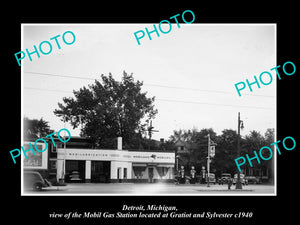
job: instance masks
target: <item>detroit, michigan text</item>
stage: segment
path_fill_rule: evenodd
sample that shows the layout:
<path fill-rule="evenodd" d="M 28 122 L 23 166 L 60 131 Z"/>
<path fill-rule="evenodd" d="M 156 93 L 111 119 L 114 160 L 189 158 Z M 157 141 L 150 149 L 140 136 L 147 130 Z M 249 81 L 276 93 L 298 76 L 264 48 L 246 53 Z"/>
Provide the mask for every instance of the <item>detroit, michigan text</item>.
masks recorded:
<path fill-rule="evenodd" d="M 147 205 L 146 209 L 144 205 L 133 206 L 123 205 L 123 206 L 122 210 L 127 210 L 129 211 L 133 210 L 137 210 L 142 211 L 149 210 L 154 211 L 152 210 L 161 211 L 167 212 L 170 211 L 177 211 L 177 208 L 174 206 L 158 205 Z"/>

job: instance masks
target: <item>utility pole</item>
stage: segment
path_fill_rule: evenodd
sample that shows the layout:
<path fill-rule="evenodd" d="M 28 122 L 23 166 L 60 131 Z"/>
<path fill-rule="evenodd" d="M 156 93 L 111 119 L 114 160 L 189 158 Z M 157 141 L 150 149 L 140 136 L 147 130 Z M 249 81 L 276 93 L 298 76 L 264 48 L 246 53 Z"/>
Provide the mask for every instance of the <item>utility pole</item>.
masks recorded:
<path fill-rule="evenodd" d="M 238 135 L 237 139 L 238 137 L 237 144 L 237 157 L 240 157 L 240 128 L 244 129 L 242 128 L 244 128 L 243 125 L 243 121 L 240 120 L 240 112 L 238 112 Z M 242 184 L 240 178 L 240 170 L 238 170 L 237 179 L 236 185 L 236 189 L 242 189 Z"/>
<path fill-rule="evenodd" d="M 176 157 L 176 172 L 180 171 L 179 170 L 179 159 L 180 157 L 177 152 Z"/>
<path fill-rule="evenodd" d="M 210 167 L 210 134 L 206 135 L 208 136 L 208 149 L 207 164 L 207 187 L 210 187 L 209 182 Z"/>
<path fill-rule="evenodd" d="M 148 131 L 149 141 L 148 146 L 148 150 L 150 150 L 150 142 L 152 137 L 152 133 L 155 132 L 160 132 L 158 130 L 154 130 L 154 127 L 152 125 L 152 120 L 150 121 L 150 125 L 147 129 Z"/>

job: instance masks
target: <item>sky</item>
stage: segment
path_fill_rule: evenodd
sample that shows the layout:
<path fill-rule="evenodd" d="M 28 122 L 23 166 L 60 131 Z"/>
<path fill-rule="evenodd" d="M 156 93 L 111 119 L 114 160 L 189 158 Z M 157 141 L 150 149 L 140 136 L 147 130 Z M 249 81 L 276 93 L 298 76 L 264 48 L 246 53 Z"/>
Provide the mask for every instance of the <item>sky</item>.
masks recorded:
<path fill-rule="evenodd" d="M 40 54 L 40 59 L 35 54 L 31 55 L 32 61 L 26 56 L 22 63 L 22 119 L 25 115 L 31 119 L 43 119 L 49 122 L 50 128 L 56 131 L 66 127 L 74 137 L 79 135 L 79 129 L 73 130 L 70 124 L 65 124 L 52 112 L 58 108 L 58 102 L 62 102 L 62 98 L 74 96 L 72 91 L 93 83 L 95 79 L 99 79 L 101 74 L 107 75 L 111 73 L 116 80 L 121 80 L 123 72 L 132 73 L 135 80 L 144 81 L 142 91 L 146 91 L 149 98 L 155 96 L 155 107 L 159 112 L 153 120 L 153 125 L 158 132 L 153 134 L 152 138 L 157 140 L 161 138 L 168 139 L 174 130 L 212 128 L 220 135 L 224 129 L 237 130 L 237 119 L 239 111 L 245 127 L 240 134 L 245 135 L 254 129 L 264 135 L 267 128 L 276 128 L 276 79 L 275 71 L 270 71 L 276 65 L 276 24 L 186 24 L 182 23 L 179 29 L 176 24 L 172 24 L 172 30 L 167 34 L 160 33 L 159 38 L 155 33 L 151 33 L 152 41 L 146 36 L 140 40 L 140 46 L 135 39 L 134 33 L 140 30 L 153 29 L 153 24 L 22 24 L 21 50 L 30 52 L 43 41 L 49 41 L 52 45 L 52 52 L 47 55 Z M 243 96 L 239 97 L 234 85 L 239 82 L 254 81 L 254 76 L 258 77 L 264 71 L 268 71 L 273 75 L 273 81 L 270 85 L 252 86 L 253 93 L 247 88 L 241 92 Z M 66 31 L 71 31 L 75 34 L 76 40 L 72 45 L 66 45 L 61 38 Z M 58 35 L 61 49 L 57 48 L 55 41 L 49 39 Z M 70 36 L 66 34 L 66 40 L 71 41 Z M 48 46 L 43 45 L 45 52 Z M 263 79 L 266 83 L 268 78 Z"/>

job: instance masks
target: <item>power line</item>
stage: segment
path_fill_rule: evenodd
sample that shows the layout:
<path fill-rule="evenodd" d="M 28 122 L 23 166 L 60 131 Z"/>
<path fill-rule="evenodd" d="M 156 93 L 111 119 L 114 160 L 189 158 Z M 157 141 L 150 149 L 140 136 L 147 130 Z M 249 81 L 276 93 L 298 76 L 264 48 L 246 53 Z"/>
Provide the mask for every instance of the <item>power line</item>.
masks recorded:
<path fill-rule="evenodd" d="M 161 101 L 175 102 L 182 103 L 199 104 L 205 105 L 218 106 L 225 106 L 232 107 L 249 108 L 263 109 L 270 110 L 275 110 L 272 108 L 263 107 L 255 106 L 243 106 L 237 105 L 223 104 L 209 103 L 205 102 L 201 102 L 185 101 L 178 100 L 164 99 L 155 99 Z"/>
<path fill-rule="evenodd" d="M 43 91 L 55 92 L 70 93 L 70 91 L 57 90 L 51 89 L 52 90 L 48 89 L 39 88 L 27 87 L 23 87 L 26 89 L 36 90 Z"/>
<path fill-rule="evenodd" d="M 189 88 L 174 86 L 159 85 L 153 84 L 146 84 L 144 85 L 153 86 L 165 88 L 177 89 L 190 90 L 194 91 L 209 92 L 213 93 L 228 94 L 233 95 L 233 93 L 231 92 L 225 91 L 213 90 L 197 89 L 193 88 Z M 260 97 L 263 97 L 274 98 L 274 96 L 268 95 L 251 94 L 242 94 L 245 95 Z"/>
<path fill-rule="evenodd" d="M 165 88 L 173 89 L 177 89 L 195 91 L 208 92 L 213 93 L 228 94 L 233 95 L 233 93 L 231 92 L 215 90 L 210 90 L 202 89 L 190 88 L 174 86 L 163 85 L 153 84 L 147 84 L 146 82 L 145 86 L 149 86 Z M 96 78 L 92 78 L 77 76 L 66 75 L 54 74 L 46 73 L 32 72 L 26 71 L 23 73 L 27 73 L 37 75 L 45 76 L 60 77 L 77 79 L 92 80 L 96 80 Z M 246 95 L 252 96 L 263 97 L 274 98 L 274 96 L 268 95 L 250 94 L 243 94 Z"/>
<path fill-rule="evenodd" d="M 206 105 L 217 106 L 233 107 L 246 108 L 264 109 L 265 110 L 275 110 L 272 108 L 263 107 L 255 106 L 242 106 L 238 105 L 222 104 L 213 103 L 201 102 L 187 101 L 179 100 L 165 99 L 157 98 L 154 100 L 161 101 L 172 102 L 179 103 L 196 104 Z M 59 90 L 47 89 L 38 88 L 28 87 L 23 87 L 26 89 L 36 90 L 41 91 L 58 92 L 66 93 L 70 93 L 71 92 Z"/>
<path fill-rule="evenodd" d="M 93 78 L 82 77 L 76 76 L 70 76 L 64 75 L 54 74 L 44 73 L 32 72 L 28 72 L 24 71 L 24 73 L 26 73 L 45 76 L 62 77 L 69 78 L 79 79 L 92 80 L 96 80 L 96 77 L 95 79 Z"/>

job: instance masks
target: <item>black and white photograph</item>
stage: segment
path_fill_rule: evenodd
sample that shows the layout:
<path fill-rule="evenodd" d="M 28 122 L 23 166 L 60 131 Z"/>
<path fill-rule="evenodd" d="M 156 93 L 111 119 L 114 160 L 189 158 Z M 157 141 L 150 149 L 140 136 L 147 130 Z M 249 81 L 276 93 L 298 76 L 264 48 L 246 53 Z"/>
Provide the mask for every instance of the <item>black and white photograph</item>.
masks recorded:
<path fill-rule="evenodd" d="M 30 142 L 34 146 L 36 139 L 42 138 L 39 143 L 45 142 L 48 146 L 46 168 L 41 169 L 38 163 L 35 169 L 23 163 L 23 194 L 36 195 L 170 195 L 276 195 L 275 152 L 264 151 L 264 159 L 257 158 L 245 161 L 247 153 L 251 159 L 263 146 L 269 146 L 275 141 L 276 109 L 276 79 L 272 82 L 277 72 L 269 70 L 276 66 L 276 24 L 179 24 L 166 24 L 162 31 L 171 30 L 168 34 L 162 33 L 158 27 L 151 24 L 22 24 L 22 49 L 26 49 L 25 57 L 21 60 L 23 85 L 22 117 L 23 121 L 23 141 Z M 33 176 L 41 176 L 49 186 L 35 187 Z M 140 30 L 150 36 L 142 38 L 138 45 L 135 32 Z M 259 75 L 264 71 L 269 71 L 271 77 L 266 74 Z M 70 139 L 66 142 L 59 141 L 60 136 L 62 140 Z"/>
<path fill-rule="evenodd" d="M 2 194 L 10 201 L 4 202 L 3 221 L 19 222 L 31 224 L 172 224 L 270 224 L 279 221 L 297 221 L 297 207 L 291 202 L 297 202 L 298 173 L 297 130 L 297 95 L 296 6 L 288 2 L 274 3 L 265 7 L 262 3 L 200 2 L 193 6 L 187 4 L 140 2 L 135 5 L 128 3 L 122 4 L 115 2 L 113 7 L 106 2 L 78 2 L 40 3 L 36 5 L 28 2 L 5 8 L 8 12 L 3 15 L 3 66 L 2 111 L 3 131 Z"/>

